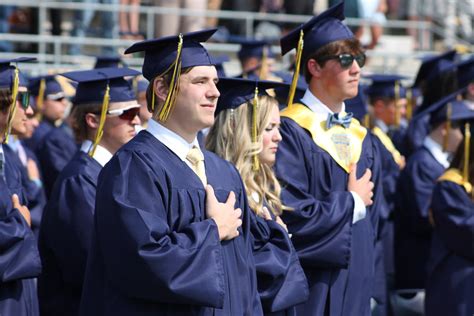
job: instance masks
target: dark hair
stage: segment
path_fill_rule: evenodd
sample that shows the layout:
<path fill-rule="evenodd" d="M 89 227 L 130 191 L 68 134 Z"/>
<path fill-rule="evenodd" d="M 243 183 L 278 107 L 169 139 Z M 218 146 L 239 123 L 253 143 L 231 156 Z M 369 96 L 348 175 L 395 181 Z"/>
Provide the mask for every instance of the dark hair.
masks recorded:
<path fill-rule="evenodd" d="M 311 59 L 315 59 L 322 68 L 327 61 L 319 61 L 322 57 L 337 55 L 344 53 L 356 54 L 360 54 L 363 50 L 359 40 L 354 38 L 351 39 L 341 40 L 329 43 L 318 49 L 312 54 L 308 57 L 302 61 L 304 66 L 302 70 L 307 83 L 309 83 L 312 76 L 308 69 L 307 63 Z"/>
<path fill-rule="evenodd" d="M 169 71 L 164 74 L 165 75 L 157 76 L 151 80 L 149 85 L 148 86 L 146 92 L 147 108 L 149 112 L 153 114 L 152 103 L 153 96 L 154 90 L 154 81 L 158 78 L 163 78 L 166 85 L 169 87 L 171 83 L 172 77 L 172 69 Z M 189 72 L 195 67 L 190 67 L 182 69 L 181 70 L 181 74 L 184 74 Z M 156 108 L 157 104 L 155 104 Z"/>
<path fill-rule="evenodd" d="M 87 113 L 97 113 L 101 111 L 102 104 L 96 103 L 92 103 L 90 104 L 74 105 L 71 111 L 70 118 L 71 127 L 74 133 L 75 138 L 76 142 L 80 143 L 87 139 L 88 133 L 88 126 L 86 122 L 85 117 Z"/>
<path fill-rule="evenodd" d="M 11 90 L 10 88 L 1 88 L 0 91 L 0 111 L 3 112 L 7 111 L 12 103 L 13 100 Z"/>
<path fill-rule="evenodd" d="M 451 70 L 442 74 L 438 77 L 433 80 L 429 80 L 422 83 L 420 87 L 423 97 L 423 103 L 421 109 L 436 102 L 443 97 L 455 92 L 458 88 L 457 75 L 457 70 Z"/>

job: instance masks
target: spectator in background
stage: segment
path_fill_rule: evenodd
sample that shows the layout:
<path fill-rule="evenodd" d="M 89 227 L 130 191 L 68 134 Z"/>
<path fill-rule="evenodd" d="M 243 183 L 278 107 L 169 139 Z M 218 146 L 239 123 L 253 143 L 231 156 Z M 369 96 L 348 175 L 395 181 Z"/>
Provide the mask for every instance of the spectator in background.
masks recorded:
<path fill-rule="evenodd" d="M 259 9 L 259 1 L 247 0 L 222 0 L 221 10 L 240 11 L 244 11 L 257 12 Z M 231 34 L 240 35 L 246 35 L 246 25 L 245 21 L 239 20 L 222 20 L 219 24 L 227 28 Z"/>
<path fill-rule="evenodd" d="M 200 30 L 204 28 L 206 22 L 204 15 L 194 15 L 190 16 L 170 14 L 164 14 L 158 16 L 156 20 L 155 37 L 160 37 L 179 34 L 177 33 L 186 33 Z M 207 0 L 154 0 L 153 2 L 156 6 L 168 8 L 180 8 L 201 11 L 205 11 L 207 8 Z"/>
<path fill-rule="evenodd" d="M 139 10 L 140 4 L 140 0 L 120 0 L 120 5 L 128 5 L 132 7 L 130 11 L 128 9 L 120 12 L 119 18 L 120 22 L 120 33 L 121 37 L 126 39 L 143 40 L 143 35 L 139 31 L 139 17 L 140 15 Z"/>
<path fill-rule="evenodd" d="M 385 12 L 387 11 L 387 4 L 386 0 L 358 0 L 359 12 L 359 17 L 363 19 L 369 23 L 369 25 L 371 36 L 371 41 L 366 46 L 367 49 L 374 49 L 383 33 L 383 25 L 386 20 Z M 355 33 L 356 38 L 360 40 L 363 34 L 364 30 L 364 25 L 361 25 Z"/>
<path fill-rule="evenodd" d="M 95 13 L 95 10 L 89 8 L 87 9 L 75 11 L 74 20 L 74 25 L 72 35 L 77 37 L 84 38 L 88 32 Z M 118 15 L 116 12 L 108 11 L 101 11 L 101 25 L 98 36 L 101 37 L 111 39 L 119 37 L 117 28 L 118 22 Z M 88 5 L 96 3 L 115 5 L 118 5 L 118 0 L 73 0 L 76 2 L 81 2 Z M 75 43 L 70 46 L 69 53 L 72 55 L 80 54 L 82 50 L 80 43 Z M 109 54 L 115 54 L 115 49 L 110 46 L 103 46 L 102 52 L 104 55 Z"/>
<path fill-rule="evenodd" d="M 208 0 L 207 3 L 207 10 L 220 10 L 222 5 L 222 0 Z M 206 19 L 206 27 L 211 28 L 213 28 L 217 26 L 218 22 L 218 18 L 216 17 L 209 17 L 207 18 Z"/>
<path fill-rule="evenodd" d="M 0 33 L 9 33 L 10 30 L 9 21 L 10 16 L 15 8 L 12 6 L 0 6 Z M 0 52 L 7 52 L 12 51 L 12 44 L 8 41 L 0 41 Z"/>

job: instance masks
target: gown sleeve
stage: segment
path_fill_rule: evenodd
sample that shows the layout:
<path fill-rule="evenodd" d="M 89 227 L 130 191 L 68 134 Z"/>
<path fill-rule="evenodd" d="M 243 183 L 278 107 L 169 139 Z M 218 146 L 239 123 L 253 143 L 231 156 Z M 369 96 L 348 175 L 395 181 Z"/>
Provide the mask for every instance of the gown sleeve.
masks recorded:
<path fill-rule="evenodd" d="M 102 254 L 108 280 L 128 296 L 157 302 L 173 304 L 191 304 L 222 308 L 224 300 L 224 279 L 223 256 L 216 223 L 211 219 L 191 222 L 178 231 L 175 227 L 170 227 L 168 219 L 192 212 L 192 208 L 200 206 L 181 200 L 177 203 L 173 198 L 168 175 L 159 164 L 154 164 L 154 170 L 150 169 L 145 157 L 137 152 L 122 151 L 106 165 L 99 177 L 95 222 L 98 246 Z M 204 190 L 199 198 L 205 199 Z"/>
<path fill-rule="evenodd" d="M 464 189 L 464 188 L 450 181 L 442 181 L 437 184 L 434 190 L 432 205 L 433 214 L 435 223 L 435 230 L 448 248 L 458 255 L 474 260 L 474 203 Z"/>
<path fill-rule="evenodd" d="M 350 256 L 352 219 L 354 206 L 354 201 L 351 193 L 347 191 L 334 191 L 318 200 L 312 192 L 313 188 L 312 176 L 325 172 L 323 166 L 313 161 L 311 151 L 314 146 L 311 139 L 302 128 L 292 121 L 283 119 L 280 131 L 283 139 L 279 146 L 276 164 L 276 174 L 282 186 L 282 202 L 295 210 L 291 212 L 285 212 L 284 219 L 292 236 L 292 240 L 302 264 L 306 266 L 347 268 Z M 331 175 L 327 174 L 319 176 L 328 177 Z"/>

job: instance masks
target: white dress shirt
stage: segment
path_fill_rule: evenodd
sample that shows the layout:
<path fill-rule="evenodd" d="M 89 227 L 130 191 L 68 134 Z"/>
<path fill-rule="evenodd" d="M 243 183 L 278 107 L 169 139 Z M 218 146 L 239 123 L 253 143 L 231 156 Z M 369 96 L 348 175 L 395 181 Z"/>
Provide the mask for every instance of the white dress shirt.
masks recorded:
<path fill-rule="evenodd" d="M 429 136 L 426 136 L 423 142 L 423 146 L 430 152 L 437 162 L 438 161 L 446 170 L 450 165 L 449 158 L 449 154 L 443 151 L 443 150 L 442 146 L 435 141 Z"/>
<path fill-rule="evenodd" d="M 97 145 L 96 149 L 92 158 L 94 158 L 103 168 L 105 165 L 113 156 L 107 149 L 99 145 Z M 81 145 L 81 146 L 80 150 L 85 153 L 88 154 L 88 153 L 91 148 L 93 144 L 91 140 L 85 140 Z"/>

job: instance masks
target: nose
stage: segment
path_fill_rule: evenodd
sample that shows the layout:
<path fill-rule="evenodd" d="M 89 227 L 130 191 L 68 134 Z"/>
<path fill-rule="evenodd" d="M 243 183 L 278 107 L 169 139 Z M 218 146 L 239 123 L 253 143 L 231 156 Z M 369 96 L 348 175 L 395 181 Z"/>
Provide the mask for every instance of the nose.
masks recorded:
<path fill-rule="evenodd" d="M 211 86 L 209 90 L 208 89 L 208 94 L 207 96 L 214 99 L 219 97 L 220 95 L 220 93 L 215 82 L 213 81 L 211 81 Z"/>
<path fill-rule="evenodd" d="M 139 118 L 138 112 L 133 118 L 131 121 L 131 124 L 134 125 L 140 125 L 141 123 L 140 116 Z"/>
<path fill-rule="evenodd" d="M 279 128 L 277 128 L 273 136 L 273 141 L 277 143 L 281 142 L 282 138 Z"/>
<path fill-rule="evenodd" d="M 355 59 L 354 59 L 350 68 L 350 70 L 351 74 L 355 74 L 360 73 L 361 69 L 361 68 Z"/>
<path fill-rule="evenodd" d="M 25 114 L 29 116 L 31 116 L 35 113 L 34 112 L 31 106 L 28 106 L 26 110 L 25 109 Z"/>

